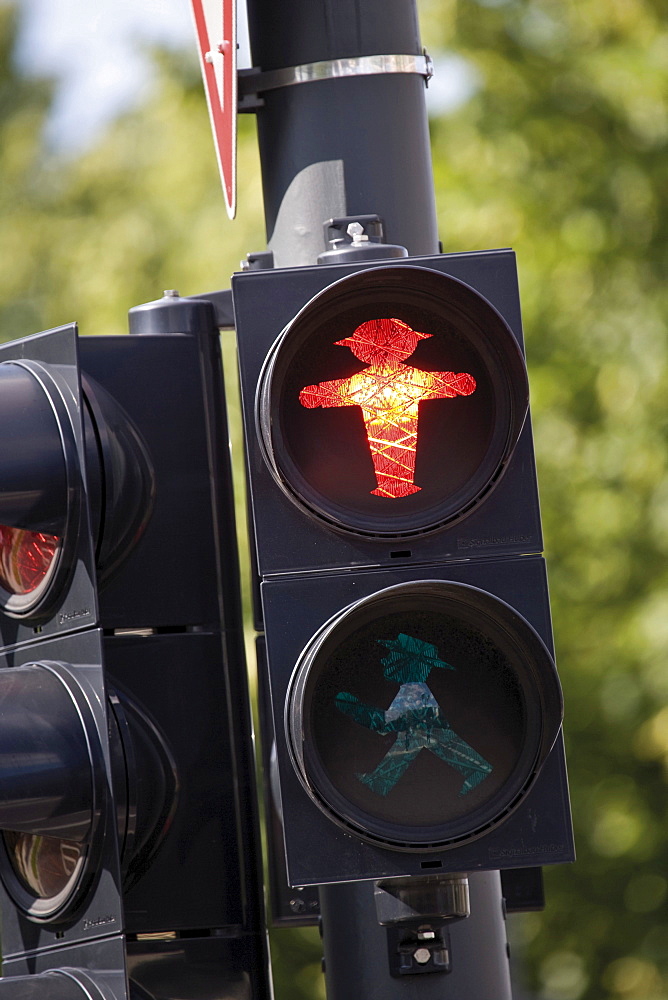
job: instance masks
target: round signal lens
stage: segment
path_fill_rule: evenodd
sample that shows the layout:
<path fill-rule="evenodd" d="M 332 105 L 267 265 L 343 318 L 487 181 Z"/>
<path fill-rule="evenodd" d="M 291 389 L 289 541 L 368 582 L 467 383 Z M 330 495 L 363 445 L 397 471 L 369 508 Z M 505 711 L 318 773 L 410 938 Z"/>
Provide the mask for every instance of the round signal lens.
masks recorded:
<path fill-rule="evenodd" d="M 292 681 L 288 699 L 286 729 L 294 765 L 309 795 L 335 822 L 367 840 L 401 850 L 436 850 L 477 837 L 514 809 L 533 782 L 558 733 L 562 715 L 561 690 L 552 657 L 535 631 L 517 612 L 490 594 L 462 584 L 429 581 L 393 586 L 357 603 L 334 618 L 314 637 L 303 652 Z"/>
<path fill-rule="evenodd" d="M 32 897 L 30 910 L 32 915 L 46 917 L 60 908 L 78 882 L 85 862 L 86 851 L 83 845 L 68 840 L 19 832 L 4 832 L 3 836 L 8 857 L 15 874 L 26 893 Z"/>
<path fill-rule="evenodd" d="M 370 269 L 339 280 L 310 301 L 285 330 L 270 353 L 258 389 L 257 411 L 260 436 L 269 470 L 287 495 L 310 513 L 344 530 L 385 537 L 409 536 L 435 530 L 468 514 L 487 496 L 503 472 L 515 448 L 528 408 L 528 383 L 522 352 L 512 331 L 497 310 L 473 288 L 445 274 L 404 264 Z"/>
<path fill-rule="evenodd" d="M 0 586 L 9 594 L 19 598 L 28 595 L 33 599 L 46 588 L 54 571 L 60 550 L 60 539 L 55 536 L 23 529 L 0 525 Z"/>

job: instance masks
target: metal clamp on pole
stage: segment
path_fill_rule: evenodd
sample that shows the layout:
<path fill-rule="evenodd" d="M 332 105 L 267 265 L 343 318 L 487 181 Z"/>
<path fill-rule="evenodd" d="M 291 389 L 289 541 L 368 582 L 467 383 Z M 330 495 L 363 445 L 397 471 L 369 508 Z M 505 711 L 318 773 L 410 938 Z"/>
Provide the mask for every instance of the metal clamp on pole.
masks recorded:
<path fill-rule="evenodd" d="M 464 919 L 470 915 L 469 889 L 467 875 L 442 876 L 382 879 L 375 883 L 374 896 L 378 922 L 387 929 L 390 974 L 394 977 L 427 973 L 442 973 L 451 971 L 451 951 L 448 924 L 456 920 Z"/>
<path fill-rule="evenodd" d="M 377 75 L 390 73 L 413 74 L 424 77 L 426 86 L 434 73 L 433 61 L 425 50 L 422 55 L 410 54 L 381 54 L 340 58 L 315 62 L 263 72 L 257 68 L 238 71 L 239 111 L 250 111 L 262 105 L 261 95 L 267 91 L 284 88 L 293 85 L 347 77 Z"/>
<path fill-rule="evenodd" d="M 385 243 L 384 224 L 378 215 L 366 215 L 348 216 L 330 219 L 323 223 L 326 250 L 317 256 L 317 264 L 334 264 L 407 257 L 408 253 L 406 247 Z"/>

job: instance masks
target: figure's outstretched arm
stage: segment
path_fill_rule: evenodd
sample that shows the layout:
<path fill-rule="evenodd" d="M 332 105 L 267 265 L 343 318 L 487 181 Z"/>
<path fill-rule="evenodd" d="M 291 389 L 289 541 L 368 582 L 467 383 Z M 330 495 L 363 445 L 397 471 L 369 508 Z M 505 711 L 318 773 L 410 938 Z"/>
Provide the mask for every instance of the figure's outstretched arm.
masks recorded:
<path fill-rule="evenodd" d="M 426 400 L 444 398 L 452 398 L 459 395 L 469 395 L 473 393 L 476 387 L 476 381 L 469 373 L 441 372 L 424 372 L 428 376 L 424 398 Z"/>
<path fill-rule="evenodd" d="M 366 705 L 351 693 L 341 692 L 336 695 L 335 702 L 338 709 L 372 731 L 384 734 L 388 731 L 385 721 L 385 710 Z"/>
<path fill-rule="evenodd" d="M 334 380 L 304 387 L 300 392 L 299 397 L 300 403 L 307 408 L 344 406 L 357 404 L 357 401 L 350 398 L 351 386 L 351 378 Z"/>

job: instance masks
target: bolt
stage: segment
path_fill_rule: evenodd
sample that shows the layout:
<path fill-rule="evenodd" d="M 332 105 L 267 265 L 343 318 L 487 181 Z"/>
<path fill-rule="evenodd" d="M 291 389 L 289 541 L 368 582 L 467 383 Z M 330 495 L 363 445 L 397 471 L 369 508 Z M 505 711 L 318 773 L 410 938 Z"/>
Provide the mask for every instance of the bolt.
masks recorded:
<path fill-rule="evenodd" d="M 163 292 L 164 297 L 180 297 L 178 290 L 174 289 L 168 289 Z"/>
<path fill-rule="evenodd" d="M 423 965 L 429 962 L 431 957 L 431 953 L 429 949 L 425 947 L 417 948 L 413 954 L 414 960 L 419 964 Z"/>
<path fill-rule="evenodd" d="M 347 230 L 348 235 L 352 238 L 353 245 L 358 245 L 363 242 L 367 242 L 369 238 L 364 232 L 362 225 L 358 222 L 353 222 L 348 225 Z"/>
<path fill-rule="evenodd" d="M 299 898 L 295 898 L 290 900 L 290 908 L 292 912 L 296 914 L 304 912 L 306 908 L 306 904 L 304 900 Z"/>

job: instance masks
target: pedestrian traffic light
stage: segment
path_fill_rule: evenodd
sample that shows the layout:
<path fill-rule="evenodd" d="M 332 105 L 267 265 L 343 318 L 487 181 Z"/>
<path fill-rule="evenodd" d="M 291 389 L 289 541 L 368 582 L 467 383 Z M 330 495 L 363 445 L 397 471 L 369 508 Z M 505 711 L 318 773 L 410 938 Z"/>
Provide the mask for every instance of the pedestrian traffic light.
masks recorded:
<path fill-rule="evenodd" d="M 211 302 L 169 296 L 131 311 L 131 336 L 79 338 L 73 325 L 0 347 L 0 647 L 0 898 L 4 992 L 8 996 L 135 998 L 230 995 L 254 999 L 270 995 L 258 859 L 254 777 L 218 328 Z"/>
<path fill-rule="evenodd" d="M 296 502 L 331 524 L 358 534 L 389 538 L 424 534 L 461 518 L 462 511 L 480 502 L 510 458 L 523 424 L 528 402 L 526 374 L 518 343 L 499 314 L 467 285 L 425 268 L 406 268 L 366 269 L 328 287 L 297 316 L 280 342 L 274 345 L 261 377 L 258 400 L 262 444 L 275 478 Z M 441 315 L 446 308 L 451 318 L 446 328 Z"/>
<path fill-rule="evenodd" d="M 377 260 L 350 261 L 295 269 L 249 269 L 233 277 L 252 510 L 268 668 L 269 716 L 264 737 L 274 742 L 277 771 L 274 800 L 282 816 L 288 878 L 293 886 L 375 878 L 523 867 L 572 860 L 573 848 L 561 730 L 562 694 L 554 662 L 530 422 L 515 262 L 511 250 L 414 259 L 387 254 Z"/>

